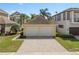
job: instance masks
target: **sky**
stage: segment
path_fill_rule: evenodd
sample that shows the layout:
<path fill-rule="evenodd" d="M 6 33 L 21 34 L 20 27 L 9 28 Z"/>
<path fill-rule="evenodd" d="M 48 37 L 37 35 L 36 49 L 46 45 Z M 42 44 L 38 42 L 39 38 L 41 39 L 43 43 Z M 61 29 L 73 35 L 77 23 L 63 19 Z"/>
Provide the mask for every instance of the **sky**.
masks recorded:
<path fill-rule="evenodd" d="M 66 9 L 71 8 L 79 8 L 79 3 L 0 3 L 0 9 L 7 11 L 10 15 L 11 14 L 16 11 L 27 14 L 28 15 L 35 13 L 35 14 L 39 14 L 39 10 L 41 9 L 48 8 L 48 11 L 53 15 L 57 12 L 55 11 L 60 12 Z"/>

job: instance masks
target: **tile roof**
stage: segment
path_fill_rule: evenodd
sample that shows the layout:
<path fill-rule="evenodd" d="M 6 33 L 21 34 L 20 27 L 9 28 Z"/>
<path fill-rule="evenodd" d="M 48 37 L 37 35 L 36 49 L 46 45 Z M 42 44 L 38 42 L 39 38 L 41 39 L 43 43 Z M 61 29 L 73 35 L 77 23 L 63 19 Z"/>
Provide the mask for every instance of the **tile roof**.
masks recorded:
<path fill-rule="evenodd" d="M 0 13 L 2 13 L 7 15 L 9 14 L 5 11 L 1 9 L 0 8 Z"/>
<path fill-rule="evenodd" d="M 33 20 L 27 23 L 29 24 L 49 24 L 48 19 L 44 19 L 46 18 L 43 16 L 36 16 L 36 17 L 32 19 Z"/>
<path fill-rule="evenodd" d="M 12 21 L 7 18 L 2 18 L 1 16 L 0 21 L 0 25 L 3 24 L 14 24 L 16 23 Z"/>
<path fill-rule="evenodd" d="M 70 11 L 74 10 L 72 11 L 77 10 L 79 11 L 79 8 L 69 8 L 67 9 L 66 9 L 61 12 L 57 13 L 54 15 L 52 16 L 55 16 L 66 11 Z"/>

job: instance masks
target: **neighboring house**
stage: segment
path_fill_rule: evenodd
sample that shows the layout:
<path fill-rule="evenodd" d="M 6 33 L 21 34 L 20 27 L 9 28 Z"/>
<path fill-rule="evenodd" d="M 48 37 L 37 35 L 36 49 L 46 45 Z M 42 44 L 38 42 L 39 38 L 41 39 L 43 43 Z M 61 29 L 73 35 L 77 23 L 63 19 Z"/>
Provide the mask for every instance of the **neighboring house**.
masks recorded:
<path fill-rule="evenodd" d="M 46 17 L 41 16 L 37 16 L 30 21 L 30 22 L 23 24 L 23 28 L 24 28 L 23 32 L 24 36 L 48 36 L 55 37 L 56 35 L 56 28 L 55 24 L 51 23 L 48 23 L 50 22 L 46 19 L 44 18 Z"/>
<path fill-rule="evenodd" d="M 10 28 L 12 24 L 14 24 L 16 23 L 10 20 L 7 12 L 3 10 L 0 9 L 0 32 L 1 34 L 5 34 L 10 31 Z"/>
<path fill-rule="evenodd" d="M 58 32 L 62 34 L 71 35 L 79 35 L 79 8 L 71 8 L 67 9 L 59 13 L 58 13 L 52 17 L 56 20 L 56 24 L 57 32 Z"/>
<path fill-rule="evenodd" d="M 15 22 L 17 23 L 21 23 L 19 22 L 21 18 L 20 15 L 21 17 L 21 13 L 16 11 L 15 13 L 14 11 L 14 13 L 10 15 L 10 19 Z"/>

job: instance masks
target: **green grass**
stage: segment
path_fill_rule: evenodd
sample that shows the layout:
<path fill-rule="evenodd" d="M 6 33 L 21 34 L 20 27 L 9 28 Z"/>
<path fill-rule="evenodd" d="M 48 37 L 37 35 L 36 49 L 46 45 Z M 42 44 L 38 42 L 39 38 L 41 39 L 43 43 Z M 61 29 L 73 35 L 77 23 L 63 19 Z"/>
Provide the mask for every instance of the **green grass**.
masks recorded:
<path fill-rule="evenodd" d="M 66 38 L 62 37 L 56 37 L 56 40 L 65 48 L 69 51 L 71 52 L 78 51 L 79 51 L 79 40 L 78 40 L 74 38 L 70 38 L 64 37 Z"/>
<path fill-rule="evenodd" d="M 0 52 L 16 52 L 21 45 L 23 41 L 21 40 L 11 40 L 17 35 L 13 35 L 11 36 L 4 36 L 2 39 L 0 36 Z"/>

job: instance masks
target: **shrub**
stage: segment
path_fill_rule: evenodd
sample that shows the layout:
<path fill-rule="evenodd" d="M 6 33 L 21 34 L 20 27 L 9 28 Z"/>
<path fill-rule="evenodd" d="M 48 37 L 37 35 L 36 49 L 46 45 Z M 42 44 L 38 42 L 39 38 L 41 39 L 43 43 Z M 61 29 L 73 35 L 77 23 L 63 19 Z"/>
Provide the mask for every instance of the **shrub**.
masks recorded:
<path fill-rule="evenodd" d="M 15 34 L 20 30 L 20 26 L 15 24 L 11 27 L 10 32 L 11 34 Z"/>
<path fill-rule="evenodd" d="M 72 35 L 66 35 L 57 33 L 56 35 L 57 37 L 68 38 L 76 38 Z"/>

